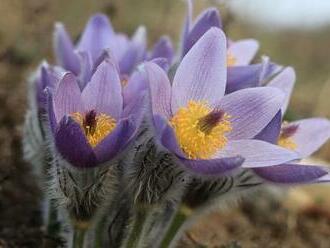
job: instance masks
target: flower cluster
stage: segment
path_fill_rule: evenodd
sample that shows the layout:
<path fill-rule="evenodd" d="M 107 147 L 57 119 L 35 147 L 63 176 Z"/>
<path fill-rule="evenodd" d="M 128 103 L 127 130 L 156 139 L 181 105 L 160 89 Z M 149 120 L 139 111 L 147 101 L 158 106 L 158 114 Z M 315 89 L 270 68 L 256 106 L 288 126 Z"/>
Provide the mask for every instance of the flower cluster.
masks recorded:
<path fill-rule="evenodd" d="M 258 41 L 251 39 L 234 41 L 225 36 L 218 10 L 211 8 L 202 12 L 196 20 L 192 21 L 192 3 L 187 1 L 188 9 L 182 34 L 181 49 L 176 53 L 169 37 L 162 36 L 150 52 L 147 48 L 146 28 L 140 26 L 132 37 L 114 31 L 107 17 L 101 14 L 91 17 L 78 42 L 74 44 L 62 24 L 55 24 L 54 40 L 56 64 L 42 63 L 31 81 L 29 99 L 30 107 L 26 116 L 24 142 L 24 157 L 35 166 L 41 180 L 48 190 L 45 195 L 55 210 L 63 209 L 66 214 L 61 220 L 67 220 L 72 227 L 74 247 L 80 247 L 87 241 L 86 234 L 97 230 L 96 243 L 116 247 L 166 247 L 173 241 L 178 225 L 171 225 L 175 220 L 211 206 L 228 195 L 241 195 L 267 184 L 287 185 L 328 182 L 330 178 L 327 167 L 299 164 L 300 160 L 312 154 L 330 138 L 330 121 L 322 118 L 305 119 L 289 123 L 285 121 L 284 117 L 295 81 L 295 69 L 275 64 L 265 55 L 259 63 L 253 63 L 259 46 Z"/>

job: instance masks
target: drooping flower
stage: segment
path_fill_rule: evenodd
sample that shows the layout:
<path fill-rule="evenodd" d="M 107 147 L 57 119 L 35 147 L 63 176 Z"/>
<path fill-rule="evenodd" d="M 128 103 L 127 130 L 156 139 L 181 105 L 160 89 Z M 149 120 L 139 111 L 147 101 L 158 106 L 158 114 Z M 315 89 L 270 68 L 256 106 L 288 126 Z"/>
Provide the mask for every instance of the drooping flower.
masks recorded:
<path fill-rule="evenodd" d="M 91 168 L 108 161 L 114 158 L 127 147 L 136 132 L 139 125 L 140 105 L 143 101 L 136 102 L 134 107 L 128 106 L 124 110 L 120 78 L 115 65 L 110 60 L 104 60 L 98 67 L 91 80 L 81 92 L 76 77 L 71 73 L 66 73 L 61 79 L 55 89 L 53 94 L 49 94 L 51 99 L 50 99 L 48 111 L 50 127 L 53 133 L 56 149 L 64 159 L 68 161 L 72 166 L 79 168 Z"/>
<path fill-rule="evenodd" d="M 271 80 L 267 85 L 281 89 L 285 94 L 285 99 L 280 112 L 273 119 L 255 138 L 266 141 L 280 146 L 289 150 L 293 150 L 299 154 L 299 159 L 305 158 L 311 155 L 320 148 L 323 144 L 329 140 L 330 136 L 330 120 L 323 118 L 312 118 L 291 122 L 292 123 L 283 122 L 281 112 L 284 115 L 287 109 L 296 78 L 294 68 L 288 67 L 281 71 L 278 75 Z M 274 183 L 287 183 L 291 184 L 298 183 L 311 183 L 329 181 L 329 168 L 312 165 L 305 165 L 294 163 L 290 163 L 266 168 L 258 168 L 255 171 L 260 177 Z"/>
<path fill-rule="evenodd" d="M 270 144 L 251 139 L 265 127 L 280 109 L 284 95 L 278 89 L 265 87 L 243 90 L 224 96 L 226 84 L 227 56 L 226 51 L 226 37 L 219 28 L 210 28 L 189 51 L 183 59 L 176 72 L 172 85 L 164 71 L 153 63 L 146 63 L 145 68 L 149 76 L 149 83 L 151 92 L 153 112 L 156 116 L 155 123 L 161 144 L 176 155 L 183 165 L 199 173 L 206 174 L 223 173 L 242 165 L 246 167 L 254 167 L 274 165 L 281 161 L 286 162 L 297 158 L 296 153 Z"/>

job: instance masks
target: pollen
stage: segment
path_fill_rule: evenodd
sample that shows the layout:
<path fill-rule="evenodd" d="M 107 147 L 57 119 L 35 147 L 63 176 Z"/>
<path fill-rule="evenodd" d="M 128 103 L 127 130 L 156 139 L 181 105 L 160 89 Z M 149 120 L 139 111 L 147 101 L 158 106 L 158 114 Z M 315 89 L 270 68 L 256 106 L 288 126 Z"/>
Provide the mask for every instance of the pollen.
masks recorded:
<path fill-rule="evenodd" d="M 116 123 L 114 119 L 110 116 L 106 114 L 102 113 L 96 114 L 96 112 L 92 110 L 84 114 L 77 112 L 76 112 L 71 115 L 74 120 L 80 125 L 83 130 L 88 141 L 91 146 L 94 147 L 103 140 L 106 136 L 112 132 L 116 125 Z"/>
<path fill-rule="evenodd" d="M 234 56 L 234 55 L 228 52 L 227 55 L 227 66 L 234 66 L 236 64 L 237 60 Z"/>
<path fill-rule="evenodd" d="M 209 159 L 219 150 L 225 147 L 227 143 L 227 139 L 225 135 L 232 130 L 231 122 L 229 121 L 230 117 L 228 114 L 220 110 L 212 110 L 206 102 L 200 102 L 190 101 L 186 107 L 180 108 L 170 122 L 175 132 L 178 141 L 181 148 L 190 159 Z"/>
<path fill-rule="evenodd" d="M 278 141 L 278 145 L 284 148 L 291 150 L 295 150 L 297 149 L 297 145 L 293 139 L 293 136 L 297 131 L 299 127 L 298 125 L 289 125 L 288 123 L 284 122 L 283 125 L 284 125 L 281 129 L 280 137 L 279 137 Z"/>
<path fill-rule="evenodd" d="M 297 149 L 297 145 L 291 137 L 280 137 L 278 141 L 278 145 L 284 148 L 291 150 L 295 150 Z"/>

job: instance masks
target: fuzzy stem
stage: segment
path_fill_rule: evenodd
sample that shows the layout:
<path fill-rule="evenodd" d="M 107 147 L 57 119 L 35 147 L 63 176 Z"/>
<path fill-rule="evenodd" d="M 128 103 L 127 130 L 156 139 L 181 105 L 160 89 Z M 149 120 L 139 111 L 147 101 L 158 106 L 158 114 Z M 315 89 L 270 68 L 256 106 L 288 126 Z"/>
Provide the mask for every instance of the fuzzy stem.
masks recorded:
<path fill-rule="evenodd" d="M 178 232 L 186 221 L 187 219 L 190 215 L 191 210 L 184 206 L 182 206 L 176 213 L 165 235 L 162 240 L 160 247 L 163 248 L 168 248 L 176 236 Z"/>
<path fill-rule="evenodd" d="M 130 233 L 126 244 L 126 248 L 133 248 L 137 247 L 143 228 L 147 216 L 148 208 L 142 207 L 138 207 L 136 213 Z"/>
<path fill-rule="evenodd" d="M 84 243 L 85 239 L 86 229 L 84 228 L 74 227 L 73 231 L 72 248 L 82 248 L 84 247 Z"/>
<path fill-rule="evenodd" d="M 48 201 L 47 207 L 48 207 L 47 226 L 47 234 L 53 237 L 57 237 L 60 230 L 60 224 L 58 220 L 58 212 L 57 210 L 55 201 L 50 199 L 46 199 L 46 201 Z"/>
<path fill-rule="evenodd" d="M 94 248 L 100 248 L 104 247 L 104 236 L 105 232 L 106 218 L 102 218 L 97 224 L 95 228 L 95 233 Z"/>

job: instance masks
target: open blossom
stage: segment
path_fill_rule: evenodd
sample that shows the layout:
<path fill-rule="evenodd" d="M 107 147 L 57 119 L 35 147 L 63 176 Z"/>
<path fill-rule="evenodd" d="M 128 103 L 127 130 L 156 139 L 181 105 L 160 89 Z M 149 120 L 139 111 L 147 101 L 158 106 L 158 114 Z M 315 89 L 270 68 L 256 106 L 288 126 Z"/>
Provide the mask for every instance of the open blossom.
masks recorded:
<path fill-rule="evenodd" d="M 289 123 L 282 120 L 282 112 L 284 116 L 287 109 L 296 78 L 293 68 L 287 67 L 280 72 L 276 77 L 270 81 L 267 85 L 281 89 L 285 94 L 285 99 L 281 110 L 261 133 L 256 136 L 256 138 L 275 144 L 298 153 L 300 160 L 311 155 L 320 148 L 323 144 L 329 140 L 330 136 L 330 120 L 323 118 L 312 118 L 300 120 Z M 265 168 L 255 169 L 256 173 L 264 179 L 277 183 L 301 183 L 329 181 L 328 169 L 324 167 L 304 165 L 293 163 L 283 165 Z"/>
<path fill-rule="evenodd" d="M 183 59 L 178 68 L 174 77 L 172 85 L 164 71 L 153 63 L 148 63 L 144 66 L 148 73 L 151 92 L 153 112 L 156 116 L 155 123 L 159 138 L 163 146 L 175 154 L 184 166 L 203 174 L 223 173 L 242 165 L 248 167 L 268 166 L 297 159 L 297 153 L 264 142 L 251 139 L 266 126 L 280 109 L 283 99 L 283 95 L 280 90 L 265 87 L 243 90 L 224 96 L 226 84 L 226 38 L 221 30 L 217 28 L 210 28 L 189 51 Z"/>
<path fill-rule="evenodd" d="M 121 152 L 124 150 L 132 139 L 139 125 L 140 105 L 143 101 L 137 102 L 134 107 L 130 106 L 124 109 L 121 85 L 119 75 L 115 66 L 111 61 L 105 59 L 98 67 L 91 80 L 81 92 L 76 77 L 71 73 L 66 73 L 60 80 L 53 93 L 49 93 L 48 113 L 50 126 L 53 133 L 56 148 L 63 158 L 75 167 L 82 168 L 94 167 L 116 157 Z"/>

